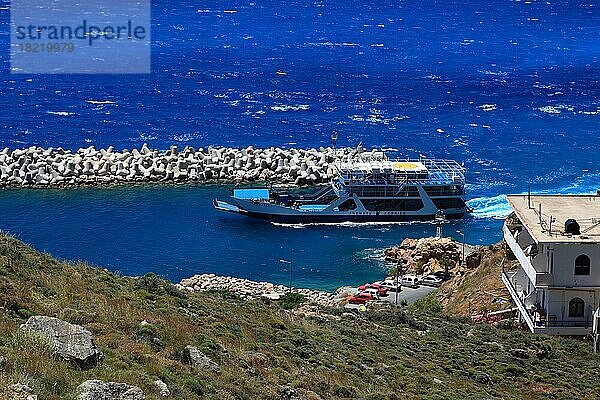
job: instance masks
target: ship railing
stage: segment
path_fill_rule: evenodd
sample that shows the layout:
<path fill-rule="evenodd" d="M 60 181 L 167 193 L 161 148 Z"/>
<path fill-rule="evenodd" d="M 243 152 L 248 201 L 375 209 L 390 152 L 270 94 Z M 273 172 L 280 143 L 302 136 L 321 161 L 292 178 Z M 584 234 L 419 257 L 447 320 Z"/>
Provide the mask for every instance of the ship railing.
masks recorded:
<path fill-rule="evenodd" d="M 465 182 L 459 179 L 454 180 L 446 179 L 407 179 L 399 181 L 380 180 L 364 179 L 345 179 L 342 177 L 337 178 L 341 184 L 345 186 L 363 186 L 367 187 L 382 186 L 403 187 L 407 185 L 432 186 L 464 186 Z"/>
<path fill-rule="evenodd" d="M 352 184 L 367 186 L 403 186 L 411 180 L 402 180 L 394 181 L 384 180 L 362 179 L 357 178 L 349 179 L 340 178 L 341 183 L 345 185 L 354 185 Z"/>
<path fill-rule="evenodd" d="M 463 166 L 454 160 L 440 159 L 422 159 L 418 161 L 420 161 L 423 163 L 430 173 L 437 173 L 445 177 L 454 181 L 458 179 L 459 180 L 464 181 L 465 169 Z"/>
<path fill-rule="evenodd" d="M 427 170 L 427 178 L 418 175 L 420 172 L 412 171 L 396 171 L 392 172 L 374 171 L 370 169 L 359 169 L 360 163 L 353 163 L 352 161 L 341 163 L 335 165 L 337 172 L 340 177 L 346 176 L 346 179 L 361 179 L 348 176 L 358 173 L 362 173 L 366 175 L 374 173 L 380 173 L 402 177 L 403 175 L 409 179 L 424 181 L 446 182 L 444 184 L 464 184 L 465 180 L 465 168 L 460 164 L 454 160 L 442 159 L 408 159 L 401 159 L 389 160 L 395 162 L 419 162 L 423 164 Z"/>
<path fill-rule="evenodd" d="M 419 191 L 415 188 L 407 188 L 404 186 L 367 186 L 358 185 L 354 186 L 347 186 L 343 188 L 348 192 L 356 194 L 360 197 L 420 197 Z"/>
<path fill-rule="evenodd" d="M 313 201 L 318 199 L 333 189 L 330 187 L 332 186 L 328 185 L 321 188 L 321 189 L 316 192 L 304 194 L 288 194 L 290 200 L 299 201 Z M 283 194 L 281 193 L 275 193 L 280 196 Z"/>

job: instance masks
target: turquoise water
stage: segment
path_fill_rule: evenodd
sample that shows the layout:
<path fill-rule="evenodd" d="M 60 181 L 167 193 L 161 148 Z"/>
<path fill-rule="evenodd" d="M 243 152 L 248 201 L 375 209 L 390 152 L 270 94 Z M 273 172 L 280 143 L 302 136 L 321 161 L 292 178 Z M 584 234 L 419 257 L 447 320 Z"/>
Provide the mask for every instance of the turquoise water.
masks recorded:
<path fill-rule="evenodd" d="M 207 272 L 284 283 L 289 279 L 288 265 L 278 262 L 282 258 L 292 262 L 294 285 L 331 290 L 345 284 L 358 284 L 382 278 L 385 270 L 380 258 L 385 247 L 399 243 L 403 238 L 435 235 L 435 227 L 429 223 L 361 226 L 353 224 L 305 226 L 281 226 L 236 215 L 217 212 L 212 207 L 212 198 L 228 193 L 228 188 L 219 186 L 149 186 L 122 188 L 63 190 L 12 190 L 0 192 L 0 219 L 2 228 L 37 248 L 58 257 L 71 260 L 80 259 L 129 275 L 140 275 L 151 271 L 176 281 L 194 274 Z M 459 238 L 456 229 L 467 231 L 467 242 L 487 244 L 500 238 L 500 222 L 470 219 L 449 223 L 444 226 L 445 233 Z"/>

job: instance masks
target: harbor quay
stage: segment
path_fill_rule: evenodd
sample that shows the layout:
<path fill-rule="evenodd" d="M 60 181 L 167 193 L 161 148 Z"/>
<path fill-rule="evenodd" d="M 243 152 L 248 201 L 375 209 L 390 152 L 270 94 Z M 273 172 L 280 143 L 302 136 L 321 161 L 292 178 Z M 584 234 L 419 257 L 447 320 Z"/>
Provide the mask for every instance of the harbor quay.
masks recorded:
<path fill-rule="evenodd" d="M 245 148 L 211 147 L 195 149 L 189 145 L 181 149 L 174 145 L 166 150 L 151 149 L 146 143 L 139 148 L 115 150 L 113 146 L 103 149 L 97 149 L 92 146 L 74 151 L 50 147 L 46 148 L 34 146 L 20 149 L 3 148 L 0 152 L 0 187 L 69 187 L 145 183 L 236 183 L 271 182 L 279 184 L 310 185 L 329 182 L 335 174 L 333 163 L 338 160 L 351 161 L 366 153 L 374 153 L 378 150 L 367 150 L 360 146 L 353 148 L 338 148 L 285 149 L 273 147 L 262 149 L 250 146 Z"/>

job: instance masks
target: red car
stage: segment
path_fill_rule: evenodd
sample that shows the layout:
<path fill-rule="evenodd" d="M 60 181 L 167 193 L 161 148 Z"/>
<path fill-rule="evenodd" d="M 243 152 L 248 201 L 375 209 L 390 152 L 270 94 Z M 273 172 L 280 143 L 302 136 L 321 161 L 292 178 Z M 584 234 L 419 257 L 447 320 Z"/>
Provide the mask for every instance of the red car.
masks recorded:
<path fill-rule="evenodd" d="M 348 303 L 353 304 L 364 304 L 368 301 L 370 301 L 375 300 L 373 296 L 371 294 L 367 293 L 360 293 L 355 295 L 351 295 L 348 299 Z"/>
<path fill-rule="evenodd" d="M 388 294 L 388 289 L 384 287 L 377 283 L 373 283 L 371 284 L 365 284 L 358 287 L 358 291 L 360 292 L 370 288 L 376 289 L 379 296 L 387 296 Z"/>

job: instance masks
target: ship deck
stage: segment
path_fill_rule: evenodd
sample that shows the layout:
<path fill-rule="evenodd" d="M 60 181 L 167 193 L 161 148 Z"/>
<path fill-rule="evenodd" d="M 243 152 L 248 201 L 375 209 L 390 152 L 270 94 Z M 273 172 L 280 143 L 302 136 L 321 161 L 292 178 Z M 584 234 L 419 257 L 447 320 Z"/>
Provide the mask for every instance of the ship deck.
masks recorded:
<path fill-rule="evenodd" d="M 375 185 L 404 184 L 408 183 L 424 185 L 465 185 L 464 167 L 454 160 L 435 159 L 403 160 L 395 160 L 381 159 L 379 160 L 370 160 L 343 162 L 336 166 L 341 179 L 348 184 L 357 183 L 367 185 Z M 394 180 L 389 179 L 393 176 Z"/>

